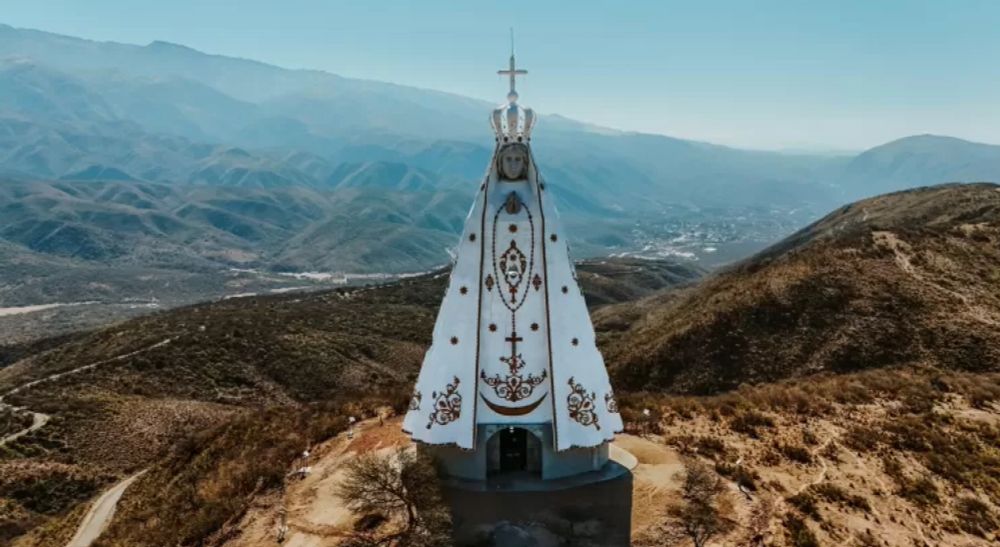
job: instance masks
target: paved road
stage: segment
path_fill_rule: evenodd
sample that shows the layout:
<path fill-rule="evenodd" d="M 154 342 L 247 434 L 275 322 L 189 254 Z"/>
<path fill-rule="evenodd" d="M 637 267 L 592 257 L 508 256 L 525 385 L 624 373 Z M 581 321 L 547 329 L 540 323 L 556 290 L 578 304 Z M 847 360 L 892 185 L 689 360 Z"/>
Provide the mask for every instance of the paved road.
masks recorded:
<path fill-rule="evenodd" d="M 120 482 L 101 495 L 92 505 L 83 519 L 76 533 L 66 547 L 89 547 L 100 536 L 112 519 L 118 502 L 128 487 L 147 471 L 143 470 L 131 476 Z"/>

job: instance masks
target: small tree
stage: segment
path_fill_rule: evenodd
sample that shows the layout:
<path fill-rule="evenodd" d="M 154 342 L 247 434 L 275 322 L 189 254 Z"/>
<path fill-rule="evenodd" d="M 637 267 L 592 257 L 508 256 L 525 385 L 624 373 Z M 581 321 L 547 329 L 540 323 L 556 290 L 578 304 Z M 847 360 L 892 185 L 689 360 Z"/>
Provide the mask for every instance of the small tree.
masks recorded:
<path fill-rule="evenodd" d="M 430 458 L 405 449 L 400 449 L 389 456 L 373 453 L 360 455 L 346 465 L 346 477 L 338 487 L 338 494 L 352 511 L 363 515 L 377 513 L 402 524 L 398 530 L 390 533 L 360 532 L 343 544 L 350 547 L 385 546 L 437 547 L 451 545 L 451 516 L 442 496 L 436 471 Z"/>
<path fill-rule="evenodd" d="M 672 536 L 679 539 L 685 537 L 691 539 L 696 547 L 704 547 L 713 536 L 727 533 L 735 527 L 735 523 L 724 514 L 720 507 L 724 505 L 720 497 L 725 490 L 725 485 L 719 477 L 706 466 L 694 460 L 687 461 L 682 490 L 682 500 L 668 510 L 669 519 L 666 525 Z"/>

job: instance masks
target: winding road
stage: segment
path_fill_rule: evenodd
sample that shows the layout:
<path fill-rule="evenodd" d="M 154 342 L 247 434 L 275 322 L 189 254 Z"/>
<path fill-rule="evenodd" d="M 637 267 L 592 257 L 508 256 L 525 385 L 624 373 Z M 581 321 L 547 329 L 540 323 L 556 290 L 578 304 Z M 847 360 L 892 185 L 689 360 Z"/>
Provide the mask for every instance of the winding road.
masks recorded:
<path fill-rule="evenodd" d="M 143 348 L 107 359 L 85 365 L 65 371 L 56 373 L 24 384 L 15 388 L 0 396 L 0 410 L 7 409 L 17 412 L 28 412 L 32 414 L 32 424 L 28 427 L 0 439 L 0 448 L 22 437 L 40 429 L 49 422 L 50 416 L 42 413 L 32 411 L 5 403 L 5 398 L 31 388 L 35 386 L 67 376 L 74 375 L 110 363 L 123 360 L 164 346 L 174 341 L 178 337 L 172 337 Z"/>
<path fill-rule="evenodd" d="M 32 416 L 32 425 L 0 439 L 0 448 L 45 426 L 50 419 L 49 415 L 14 406 L 3 402 L 4 398 L 31 388 L 40 384 L 93 369 L 102 365 L 126 359 L 165 346 L 178 338 L 171 337 L 141 349 L 44 377 L 21 385 L 0 396 L 0 409 L 10 409 L 16 412 L 29 412 Z M 66 547 L 88 547 L 97 539 L 107 526 L 113 516 L 118 502 L 128 487 L 147 471 L 143 470 L 121 481 L 105 492 L 94 502 L 83 519 L 75 535 Z"/>
<path fill-rule="evenodd" d="M 114 514 L 118 502 L 128 487 L 147 471 L 143 470 L 121 481 L 105 492 L 94 502 L 84 517 L 76 533 L 65 547 L 89 547 L 101 534 L 107 526 Z"/>
<path fill-rule="evenodd" d="M 32 416 L 32 424 L 28 427 L 0 439 L 0 448 L 9 443 L 14 441 L 21 437 L 31 433 L 41 428 L 48 423 L 50 416 L 42 413 L 34 412 L 29 412 Z M 2 403 L 2 398 L 0 398 L 0 408 L 9 408 L 19 412 L 25 410 L 7 405 Z"/>

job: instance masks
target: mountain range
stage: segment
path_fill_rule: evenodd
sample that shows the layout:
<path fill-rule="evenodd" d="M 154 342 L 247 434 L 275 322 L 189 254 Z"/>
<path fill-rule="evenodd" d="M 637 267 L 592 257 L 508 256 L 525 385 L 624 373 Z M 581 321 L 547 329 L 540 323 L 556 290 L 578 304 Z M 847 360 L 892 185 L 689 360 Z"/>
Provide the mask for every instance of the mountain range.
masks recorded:
<path fill-rule="evenodd" d="M 28 305 L 60 299 L 89 300 L 113 294 L 130 298 L 140 295 L 116 278 L 104 294 L 83 289 L 44 296 L 23 286 L 97 269 L 156 276 L 164 286 L 181 275 L 248 269 L 276 272 L 421 272 L 446 264 L 460 224 L 491 155 L 493 143 L 486 118 L 493 104 L 442 92 L 350 78 L 313 70 L 290 70 L 250 60 L 207 54 L 176 44 L 154 42 L 144 46 L 94 41 L 0 25 L 0 250 L 8 259 L 0 267 L 0 305 Z M 658 135 L 633 133 L 598 127 L 552 114 L 542 115 L 533 139 L 535 154 L 558 203 L 578 258 L 614 254 L 684 258 L 709 267 L 739 259 L 777 240 L 847 200 L 917 185 L 956 181 L 1000 180 L 1000 147 L 929 135 L 909 137 L 851 156 L 799 155 L 737 149 Z M 35 274 L 24 276 L 26 263 Z"/>

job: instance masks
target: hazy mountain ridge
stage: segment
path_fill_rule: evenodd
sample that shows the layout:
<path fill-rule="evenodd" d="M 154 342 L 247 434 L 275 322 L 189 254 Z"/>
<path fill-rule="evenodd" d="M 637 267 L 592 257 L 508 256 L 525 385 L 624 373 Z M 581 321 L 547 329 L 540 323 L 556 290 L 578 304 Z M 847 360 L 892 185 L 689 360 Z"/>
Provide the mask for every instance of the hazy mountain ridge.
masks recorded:
<path fill-rule="evenodd" d="M 176 280 L 198 276 L 197 287 L 224 287 L 231 268 L 308 272 L 420 272 L 443 265 L 493 150 L 487 119 L 490 103 L 439 92 L 341 77 L 319 71 L 289 70 L 258 62 L 202 53 L 182 46 L 157 42 L 144 46 L 97 42 L 0 25 L 0 236 L 8 255 L 25 257 L 0 264 L 0 306 L 51 303 L 28 298 L 46 295 L 69 301 L 104 299 L 117 291 L 121 299 L 175 301 Z M 540 117 L 533 150 L 558 206 L 576 258 L 614 254 L 687 258 L 709 266 L 728 263 L 783 237 L 845 199 L 897 184 L 931 164 L 924 179 L 991 179 L 996 173 L 991 160 L 999 147 L 932 138 L 904 139 L 854 157 L 827 157 L 750 151 L 662 136 L 621 132 L 550 115 Z M 93 270 L 114 268 L 107 286 L 92 284 Z M 126 271 L 156 280 L 142 285 L 124 281 Z M 68 294 L 74 268 L 87 283 Z M 32 279 L 22 277 L 25 263 L 34 264 Z M 45 279 L 55 281 L 56 291 L 40 290 Z M 241 289 L 235 288 L 204 296 L 220 297 Z"/>
<path fill-rule="evenodd" d="M 954 182 L 1000 181 L 1000 146 L 970 142 L 951 137 L 931 135 L 918 135 L 904 138 L 873 148 L 858 155 L 850 161 L 841 177 L 841 185 L 853 195 L 860 197 L 904 189 L 909 187 Z"/>
<path fill-rule="evenodd" d="M 399 161 L 451 180 L 476 180 L 482 173 L 481 157 L 488 157 L 490 142 L 486 117 L 490 103 L 445 93 L 378 82 L 345 78 L 320 71 L 285 69 L 250 60 L 206 54 L 180 45 L 156 42 L 143 46 L 98 42 L 0 25 L 1 97 L 10 99 L 0 109 L 0 118 L 13 117 L 67 130 L 66 124 L 95 124 L 76 133 L 95 132 L 109 138 L 125 124 L 130 130 L 185 138 L 202 153 L 176 154 L 178 145 L 146 136 L 143 151 L 158 154 L 165 149 L 161 170 L 125 165 L 121 156 L 109 158 L 92 149 L 64 151 L 77 159 L 76 172 L 94 165 L 117 169 L 147 181 L 247 184 L 240 174 L 195 178 L 200 170 L 176 165 L 197 162 L 210 154 L 203 143 L 249 148 L 248 155 L 264 156 L 258 163 L 234 168 L 266 173 L 258 184 L 320 184 L 340 162 Z M 648 210 L 651 202 L 687 201 L 696 204 L 813 205 L 823 209 L 838 201 L 893 190 L 895 186 L 995 179 L 997 147 L 944 138 L 918 137 L 898 140 L 854 157 L 829 157 L 749 151 L 661 136 L 613 131 L 552 115 L 542 117 L 537 130 L 537 155 L 557 186 L 565 181 L 582 182 L 594 194 L 589 201 Z M 28 161 L 29 151 L 0 160 L 3 168 L 45 178 L 66 176 L 68 170 Z M 306 173 L 282 160 L 288 151 L 309 152 L 332 164 L 322 173 Z M 615 193 L 606 190 L 609 175 L 618 183 Z M 60 140 L 49 137 L 47 144 L 54 147 Z"/>
<path fill-rule="evenodd" d="M 486 118 L 492 104 L 443 93 L 375 82 L 348 79 L 316 71 L 286 70 L 256 62 L 211 55 L 169 44 L 153 43 L 145 47 L 94 42 L 7 27 L 0 29 L 6 39 L 0 45 L 0 58 L 12 58 L 18 70 L 27 71 L 26 65 L 36 64 L 37 78 L 49 77 L 75 89 L 80 98 L 59 107 L 93 123 L 126 120 L 151 133 L 170 134 L 198 142 L 235 144 L 242 147 L 295 149 L 315 153 L 338 162 L 406 159 L 417 167 L 428 168 L 442 176 L 477 179 L 482 173 L 482 163 L 473 165 L 451 155 L 468 155 L 469 150 L 437 151 L 429 156 L 423 152 L 439 141 L 469 142 L 485 148 L 491 143 Z M 764 184 L 773 193 L 766 201 L 782 201 L 781 193 L 800 171 L 797 160 L 776 154 L 749 152 L 652 135 L 638 135 L 597 128 L 555 116 L 543 116 L 538 129 L 539 159 L 558 172 L 577 172 L 576 178 L 594 179 L 593 189 L 602 191 L 597 198 L 618 200 L 631 196 L 622 206 L 645 207 L 644 200 L 633 198 L 638 192 L 619 194 L 605 190 L 606 180 L 587 177 L 587 169 L 607 165 L 622 187 L 648 188 L 650 182 L 669 191 L 682 190 L 692 178 L 705 183 L 716 177 L 736 177 Z M 118 168 L 133 176 L 153 181 L 166 180 L 149 171 L 140 174 L 112 162 L 90 161 L 94 164 Z M 31 173 L 30 165 L 6 163 L 9 168 Z M 679 198 L 700 201 L 698 193 L 686 192 Z M 803 196 L 794 190 L 788 200 L 798 203 Z M 368 157 L 358 157 L 359 147 L 368 149 Z M 38 176 L 62 176 L 67 173 L 34 173 Z M 174 173 L 175 181 L 191 180 Z M 705 195 L 708 200 L 719 200 L 719 195 Z M 750 202 L 760 203 L 759 196 L 750 196 Z"/>

